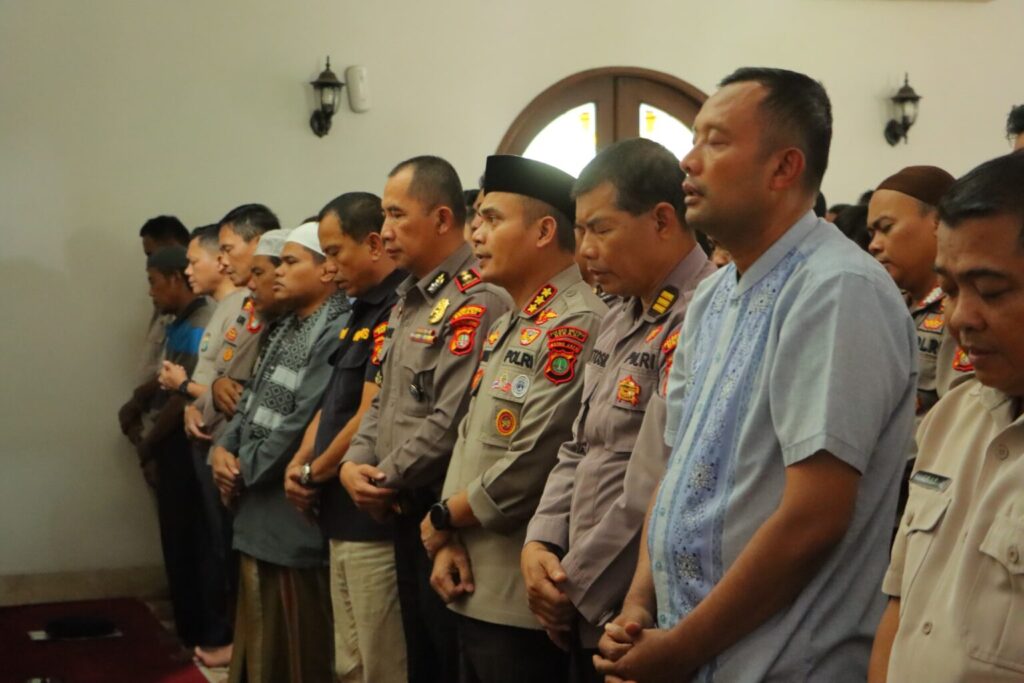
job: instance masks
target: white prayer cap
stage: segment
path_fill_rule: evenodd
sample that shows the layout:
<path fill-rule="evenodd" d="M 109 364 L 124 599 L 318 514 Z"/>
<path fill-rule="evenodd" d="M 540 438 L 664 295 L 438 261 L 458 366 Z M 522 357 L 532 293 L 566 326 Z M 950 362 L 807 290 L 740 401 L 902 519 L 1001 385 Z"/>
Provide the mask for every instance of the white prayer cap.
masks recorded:
<path fill-rule="evenodd" d="M 303 224 L 292 230 L 286 239 L 286 242 L 293 242 L 301 245 L 313 252 L 321 256 L 325 255 L 320 245 L 318 233 L 318 222 L 311 221 Z"/>
<path fill-rule="evenodd" d="M 260 237 L 254 255 L 268 256 L 279 258 L 284 244 L 288 236 L 291 231 L 287 229 L 275 229 L 263 233 Z"/>

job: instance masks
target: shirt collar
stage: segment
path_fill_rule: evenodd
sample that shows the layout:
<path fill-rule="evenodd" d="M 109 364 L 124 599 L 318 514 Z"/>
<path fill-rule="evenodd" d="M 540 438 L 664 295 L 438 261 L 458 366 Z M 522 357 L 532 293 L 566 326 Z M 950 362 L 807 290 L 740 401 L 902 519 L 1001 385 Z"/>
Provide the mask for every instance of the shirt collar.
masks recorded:
<path fill-rule="evenodd" d="M 472 249 L 464 242 L 433 270 L 423 278 L 416 280 L 414 275 L 409 275 L 398 288 L 398 293 L 403 296 L 415 288 L 420 290 L 425 299 L 431 299 L 438 293 L 460 272 L 470 266 L 473 259 Z M 435 282 L 442 283 L 434 286 Z"/>
<path fill-rule="evenodd" d="M 583 280 L 578 267 L 574 262 L 568 267 L 554 276 L 539 289 L 523 308 L 518 310 L 518 316 L 527 319 L 531 319 L 538 315 L 550 305 L 564 291 Z M 532 304 L 537 306 L 530 310 Z"/>
<path fill-rule="evenodd" d="M 679 298 L 688 289 L 687 285 L 703 272 L 708 262 L 707 256 L 699 245 L 695 245 L 687 255 L 679 261 L 661 284 L 657 295 L 651 305 L 642 313 L 642 317 L 649 322 L 656 322 L 666 316 Z M 639 297 L 633 297 L 634 312 L 638 310 L 641 305 Z"/>
<path fill-rule="evenodd" d="M 812 231 L 825 222 L 809 210 L 765 251 L 740 277 L 733 295 L 734 298 L 741 296 L 773 270 L 776 265 L 795 247 L 804 241 Z M 735 268 L 734 263 L 731 267 Z"/>
<path fill-rule="evenodd" d="M 396 268 L 378 284 L 372 287 L 360 296 L 356 297 L 356 301 L 361 304 L 368 305 L 378 305 L 382 302 L 408 277 L 408 273 L 400 269 Z"/>
<path fill-rule="evenodd" d="M 944 298 L 945 294 L 941 287 L 937 286 L 923 299 L 916 303 L 912 302 L 910 308 L 911 314 L 921 311 L 931 306 Z"/>
<path fill-rule="evenodd" d="M 1016 422 L 1024 422 L 1024 416 L 1017 417 L 1013 413 L 1015 399 L 1001 391 L 982 384 L 976 377 L 969 380 L 976 385 L 971 389 L 971 393 L 991 415 L 999 428 L 1004 428 Z"/>
<path fill-rule="evenodd" d="M 197 310 L 207 305 L 207 300 L 205 296 L 199 296 L 189 303 L 183 311 L 175 317 L 171 324 L 176 324 L 187 319 Z"/>

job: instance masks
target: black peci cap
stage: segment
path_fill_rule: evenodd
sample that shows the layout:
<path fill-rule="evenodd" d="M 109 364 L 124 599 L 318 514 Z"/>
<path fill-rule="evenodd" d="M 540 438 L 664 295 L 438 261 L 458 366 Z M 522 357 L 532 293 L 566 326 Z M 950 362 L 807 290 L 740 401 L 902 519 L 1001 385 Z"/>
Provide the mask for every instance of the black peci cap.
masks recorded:
<path fill-rule="evenodd" d="M 576 179 L 567 173 L 546 163 L 514 155 L 493 155 L 488 157 L 483 181 L 485 193 L 496 192 L 504 192 L 522 195 L 542 201 L 561 211 L 572 222 L 575 218 L 575 203 L 571 196 L 571 191 Z"/>

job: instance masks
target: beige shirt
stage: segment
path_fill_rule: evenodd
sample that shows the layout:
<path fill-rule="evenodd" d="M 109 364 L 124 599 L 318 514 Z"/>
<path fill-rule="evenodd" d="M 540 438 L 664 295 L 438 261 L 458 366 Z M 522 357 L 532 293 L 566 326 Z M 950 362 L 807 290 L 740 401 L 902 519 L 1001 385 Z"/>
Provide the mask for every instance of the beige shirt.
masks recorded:
<path fill-rule="evenodd" d="M 240 303 L 231 298 L 231 307 L 241 306 L 229 319 L 219 338 L 203 338 L 203 344 L 207 344 L 206 352 L 216 347 L 216 354 L 212 359 L 206 377 L 211 388 L 195 399 L 194 405 L 201 413 L 207 430 L 214 438 L 214 443 L 222 435 L 227 423 L 226 416 L 217 410 L 212 399 L 212 383 L 222 377 L 226 376 L 240 383 L 248 381 L 260 349 L 260 340 L 266 325 L 257 318 L 251 298 L 245 295 Z M 241 290 L 224 299 L 220 304 L 229 303 L 229 298 L 248 290 Z"/>
<path fill-rule="evenodd" d="M 412 275 L 397 288 L 399 298 L 384 329 L 373 331 L 382 373 L 381 389 L 364 418 L 343 460 L 375 465 L 387 474 L 386 486 L 408 491 L 419 489 L 415 503 L 406 512 L 420 516 L 439 493 L 456 438 L 457 425 L 468 409 L 470 383 L 479 362 L 486 334 L 494 320 L 510 308 L 510 299 L 504 290 L 482 282 L 475 268 L 476 261 L 467 245 L 462 245 L 431 273 L 417 281 Z"/>
<path fill-rule="evenodd" d="M 945 307 L 946 295 L 941 288 L 936 287 L 924 300 L 911 306 L 910 312 L 914 321 L 918 347 L 918 365 L 919 369 L 916 413 L 919 418 L 926 414 L 937 401 L 954 386 L 968 376 L 973 371 L 963 358 L 957 355 L 958 346 L 945 323 Z"/>
<path fill-rule="evenodd" d="M 473 399 L 461 426 L 445 481 L 442 499 L 467 490 L 471 509 L 482 526 L 459 530 L 459 535 L 468 552 L 474 576 L 475 591 L 448 606 L 454 611 L 482 621 L 524 628 L 542 628 L 529 609 L 519 563 L 527 525 L 537 505 L 561 444 L 570 438 L 583 387 L 582 365 L 591 353 L 600 323 L 608 309 L 582 278 L 575 263 L 540 288 L 524 309 L 501 316 L 485 340 L 483 359 L 473 378 Z"/>
<path fill-rule="evenodd" d="M 644 517 L 650 498 L 664 469 L 668 451 L 663 442 L 665 411 L 652 411 L 653 424 L 643 426 L 649 436 L 642 449 L 635 449 L 650 399 L 662 389 L 688 303 L 700 281 L 715 271 L 700 248 L 694 248 L 669 274 L 655 303 L 645 311 L 637 298 L 626 299 L 613 308 L 605 318 L 585 371 L 582 403 L 574 425 L 572 439 L 563 444 L 537 510 L 529 526 L 526 541 L 543 541 L 566 551 L 561 564 L 568 574 L 565 591 L 591 628 L 581 623 L 585 645 L 595 646 L 599 627 L 617 613 L 633 576 Z"/>
<path fill-rule="evenodd" d="M 890 661 L 888 680 L 894 683 L 917 681 L 931 683 L 1024 681 L 1024 417 L 1014 415 L 1014 400 L 972 379 L 948 393 L 924 418 L 918 434 L 919 452 L 910 485 L 909 500 L 893 547 L 891 564 L 883 582 L 883 592 L 900 599 L 900 616 Z"/>

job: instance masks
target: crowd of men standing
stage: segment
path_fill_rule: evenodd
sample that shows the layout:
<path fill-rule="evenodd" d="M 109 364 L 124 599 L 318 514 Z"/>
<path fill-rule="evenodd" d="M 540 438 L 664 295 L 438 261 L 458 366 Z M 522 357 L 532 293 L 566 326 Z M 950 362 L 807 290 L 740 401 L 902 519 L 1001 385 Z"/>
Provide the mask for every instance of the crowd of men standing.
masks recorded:
<path fill-rule="evenodd" d="M 680 161 L 655 142 L 636 138 L 607 147 L 575 178 L 542 162 L 506 155 L 488 157 L 480 193 L 467 197 L 451 164 L 433 155 L 403 160 L 388 173 L 381 195 L 348 191 L 289 231 L 265 205 L 247 204 L 190 233 L 173 217 L 153 218 L 140 229 L 154 307 L 140 384 L 118 415 L 155 495 L 177 634 L 207 666 L 228 666 L 231 682 L 749 681 L 1010 681 L 1024 676 L 1024 150 L 988 161 L 958 180 L 934 166 L 908 166 L 879 182 L 863 214 L 865 238 L 859 244 L 814 211 L 833 133 L 830 102 L 822 86 L 801 73 L 748 67 L 726 77 L 696 117 L 693 149 Z M 715 263 L 701 246 L 713 239 Z"/>

